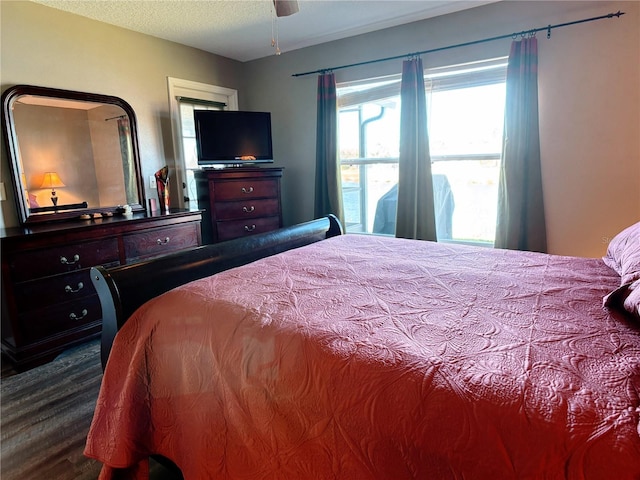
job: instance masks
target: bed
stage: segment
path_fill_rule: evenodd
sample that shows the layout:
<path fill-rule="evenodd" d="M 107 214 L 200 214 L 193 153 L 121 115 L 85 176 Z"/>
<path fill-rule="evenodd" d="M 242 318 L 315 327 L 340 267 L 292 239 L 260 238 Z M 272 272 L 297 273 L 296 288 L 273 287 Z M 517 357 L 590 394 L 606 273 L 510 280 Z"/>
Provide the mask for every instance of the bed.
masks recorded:
<path fill-rule="evenodd" d="M 148 478 L 148 457 L 166 458 L 179 467 L 185 479 L 640 479 L 640 223 L 624 230 L 610 244 L 606 259 L 590 259 L 361 235 L 344 235 L 333 216 L 262 236 L 200 248 L 134 266 L 92 271 L 105 316 L 105 372 L 84 454 L 104 463 L 100 478 Z"/>

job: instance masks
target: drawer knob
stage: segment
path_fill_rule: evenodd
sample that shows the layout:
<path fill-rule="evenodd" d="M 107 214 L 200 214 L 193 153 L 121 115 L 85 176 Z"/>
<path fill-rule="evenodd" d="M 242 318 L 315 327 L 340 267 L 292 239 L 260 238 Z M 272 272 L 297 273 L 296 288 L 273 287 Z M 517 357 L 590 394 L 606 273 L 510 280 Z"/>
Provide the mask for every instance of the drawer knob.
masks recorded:
<path fill-rule="evenodd" d="M 61 264 L 70 265 L 72 265 L 76 263 L 80 260 L 80 256 L 77 254 L 76 253 L 73 257 L 73 261 L 69 261 L 65 256 L 61 256 L 60 259 Z"/>
<path fill-rule="evenodd" d="M 254 190 L 254 189 L 251 185 L 248 189 L 244 187 L 242 187 L 242 192 L 246 194 L 252 193 Z"/>
<path fill-rule="evenodd" d="M 254 211 L 255 210 L 255 206 L 251 205 L 250 207 L 243 206 L 243 212 L 248 213 L 250 213 Z"/>
<path fill-rule="evenodd" d="M 256 226 L 257 225 L 253 224 L 250 226 L 246 225 L 244 226 L 244 230 L 247 232 L 251 232 L 255 230 Z"/>
<path fill-rule="evenodd" d="M 159 245 L 168 244 L 170 241 L 170 237 L 165 237 L 165 239 L 164 240 L 160 239 L 157 239 L 157 244 Z"/>
<path fill-rule="evenodd" d="M 66 285 L 64 289 L 66 293 L 75 293 L 83 289 L 84 285 L 83 286 L 83 282 L 78 282 L 77 288 L 75 289 L 73 289 L 70 285 Z"/>
<path fill-rule="evenodd" d="M 70 313 L 69 318 L 72 320 L 80 320 L 86 317 L 88 313 L 87 309 L 83 309 L 80 316 L 77 316 L 74 312 Z"/>

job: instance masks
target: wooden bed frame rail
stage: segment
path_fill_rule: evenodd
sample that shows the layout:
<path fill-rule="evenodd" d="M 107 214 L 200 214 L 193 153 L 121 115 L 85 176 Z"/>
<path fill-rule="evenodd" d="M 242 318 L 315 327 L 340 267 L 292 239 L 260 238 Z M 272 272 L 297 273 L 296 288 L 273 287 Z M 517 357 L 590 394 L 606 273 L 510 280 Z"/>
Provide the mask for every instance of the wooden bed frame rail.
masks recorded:
<path fill-rule="evenodd" d="M 323 218 L 270 232 L 219 243 L 202 246 L 127 266 L 116 267 L 108 269 L 100 266 L 91 268 L 91 278 L 100 300 L 103 318 L 101 348 L 102 365 L 105 366 L 116 333 L 137 308 L 149 300 L 180 285 L 269 256 L 345 233 L 339 221 L 333 214 Z"/>

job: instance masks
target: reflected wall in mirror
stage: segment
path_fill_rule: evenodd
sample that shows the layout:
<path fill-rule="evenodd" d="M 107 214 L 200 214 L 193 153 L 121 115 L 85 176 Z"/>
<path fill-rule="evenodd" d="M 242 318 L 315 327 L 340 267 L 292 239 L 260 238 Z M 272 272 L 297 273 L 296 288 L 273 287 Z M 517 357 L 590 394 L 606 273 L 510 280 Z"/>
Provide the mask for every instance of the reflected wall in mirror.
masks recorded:
<path fill-rule="evenodd" d="M 3 112 L 3 126 L 8 154 L 11 162 L 13 181 L 21 223 L 29 223 L 76 218 L 83 214 L 98 213 L 112 214 L 117 212 L 119 206 L 127 204 L 135 211 L 144 209 L 144 191 L 140 170 L 135 115 L 128 103 L 117 97 L 32 86 L 19 85 L 5 91 L 2 98 Z"/>

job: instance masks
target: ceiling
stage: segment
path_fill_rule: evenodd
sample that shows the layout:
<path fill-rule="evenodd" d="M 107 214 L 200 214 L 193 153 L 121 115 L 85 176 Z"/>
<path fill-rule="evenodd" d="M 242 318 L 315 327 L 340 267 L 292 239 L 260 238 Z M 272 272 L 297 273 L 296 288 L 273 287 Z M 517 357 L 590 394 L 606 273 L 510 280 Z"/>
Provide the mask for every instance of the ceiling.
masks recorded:
<path fill-rule="evenodd" d="M 493 0 L 299 0 L 299 13 L 273 21 L 272 0 L 31 0 L 38 3 L 110 24 L 193 47 L 243 62 L 276 54 L 271 38 L 277 38 L 280 51 L 284 52 L 458 11 L 497 1 Z"/>

